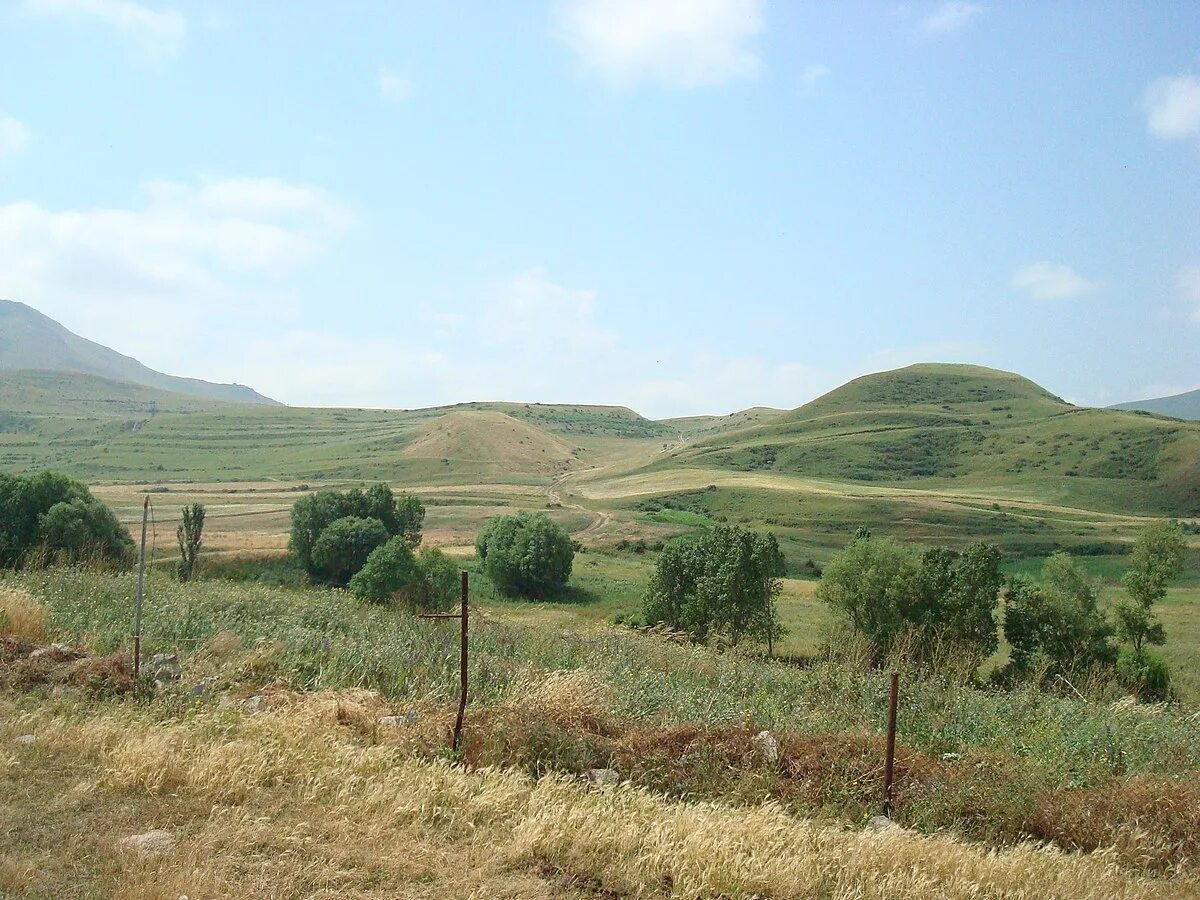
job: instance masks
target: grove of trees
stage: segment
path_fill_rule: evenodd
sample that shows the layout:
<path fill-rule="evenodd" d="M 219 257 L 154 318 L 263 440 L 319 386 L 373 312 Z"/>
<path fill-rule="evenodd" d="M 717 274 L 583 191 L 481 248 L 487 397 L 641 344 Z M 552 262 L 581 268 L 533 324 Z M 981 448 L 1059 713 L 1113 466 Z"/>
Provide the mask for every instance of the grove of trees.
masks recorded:
<path fill-rule="evenodd" d="M 27 476 L 0 475 L 0 568 L 13 568 L 36 560 L 65 562 L 71 564 L 87 560 L 122 566 L 131 564 L 134 556 L 134 543 L 128 531 L 105 504 L 93 497 L 85 485 L 59 473 L 45 471 Z"/>
<path fill-rule="evenodd" d="M 488 520 L 476 539 L 477 558 L 484 573 L 503 594 L 540 598 L 565 587 L 571 573 L 575 549 L 566 530 L 543 513 L 521 511 L 514 515 L 501 515 Z"/>

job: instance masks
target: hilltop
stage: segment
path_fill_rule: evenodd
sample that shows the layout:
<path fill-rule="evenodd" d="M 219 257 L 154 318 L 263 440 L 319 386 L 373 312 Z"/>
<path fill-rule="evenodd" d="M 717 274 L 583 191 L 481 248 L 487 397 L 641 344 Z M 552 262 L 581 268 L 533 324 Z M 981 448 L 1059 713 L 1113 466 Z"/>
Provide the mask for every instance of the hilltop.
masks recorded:
<path fill-rule="evenodd" d="M 1112 409 L 1148 412 L 1187 420 L 1200 421 L 1200 388 L 1189 392 L 1163 397 L 1128 402 L 1114 405 Z"/>
<path fill-rule="evenodd" d="M 452 410 L 434 420 L 410 440 L 404 450 L 404 456 L 421 459 L 470 461 L 490 466 L 503 473 L 560 472 L 570 468 L 580 450 L 559 437 L 504 413 L 492 410 Z"/>
<path fill-rule="evenodd" d="M 1200 511 L 1200 426 L 1118 411 L 1076 408 L 1020 375 L 975 366 L 924 364 L 861 377 L 803 406 L 758 425 L 708 437 L 674 452 L 658 466 L 700 466 L 747 471 L 766 471 L 840 480 L 945 486 L 954 483 L 1004 490 L 1025 489 L 1035 494 L 1086 507 L 1195 514 Z"/>
<path fill-rule="evenodd" d="M 138 361 L 73 333 L 52 319 L 25 304 L 9 300 L 0 300 L 0 370 L 35 370 L 82 373 L 217 401 L 271 405 L 280 404 L 243 385 L 214 383 L 197 379 L 168 375 L 149 368 Z"/>

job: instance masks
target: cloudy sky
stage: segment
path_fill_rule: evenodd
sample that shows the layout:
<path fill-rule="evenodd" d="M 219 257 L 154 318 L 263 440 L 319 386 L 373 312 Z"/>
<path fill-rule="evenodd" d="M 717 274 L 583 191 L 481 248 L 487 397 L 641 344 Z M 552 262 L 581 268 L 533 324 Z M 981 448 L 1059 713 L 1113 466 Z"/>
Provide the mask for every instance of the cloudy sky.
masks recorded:
<path fill-rule="evenodd" d="M 527 0 L 519 3 L 289 2 L 17 0 L 0 4 L 0 297 L 25 301 L 81 333 L 171 373 L 247 383 L 288 403 L 411 407 L 476 399 L 623 403 L 656 416 L 800 404 L 854 375 L 923 360 L 969 361 L 1021 372 L 1078 403 L 1102 404 L 1200 386 L 1200 3 L 829 3 L 746 0 Z"/>

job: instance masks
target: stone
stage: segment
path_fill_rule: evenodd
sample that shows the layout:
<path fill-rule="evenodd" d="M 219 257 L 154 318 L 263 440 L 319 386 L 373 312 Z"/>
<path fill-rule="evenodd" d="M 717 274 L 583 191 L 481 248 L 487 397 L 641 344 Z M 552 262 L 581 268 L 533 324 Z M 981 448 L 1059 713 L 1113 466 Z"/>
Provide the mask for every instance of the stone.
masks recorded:
<path fill-rule="evenodd" d="M 901 828 L 898 824 L 886 816 L 878 815 L 873 817 L 867 822 L 866 830 L 876 832 L 887 831 Z"/>
<path fill-rule="evenodd" d="M 941 761 L 948 762 L 957 761 L 961 759 L 961 755 L 956 752 L 946 752 L 941 755 Z"/>
<path fill-rule="evenodd" d="M 33 734 L 23 734 L 15 737 L 15 743 L 26 746 L 34 744 L 36 741 L 36 736 Z"/>
<path fill-rule="evenodd" d="M 619 773 L 615 770 L 607 768 L 598 768 L 585 771 L 584 777 L 590 785 L 600 787 L 617 784 L 621 781 Z"/>
<path fill-rule="evenodd" d="M 414 708 L 410 708 L 402 715 L 391 715 L 380 717 L 377 721 L 378 725 L 385 727 L 401 727 L 413 725 L 419 721 L 420 716 L 418 710 Z"/>
<path fill-rule="evenodd" d="M 61 643 L 52 643 L 51 645 L 35 648 L 29 655 L 28 659 L 38 659 L 44 656 L 52 656 L 61 660 L 66 659 L 72 660 L 80 658 L 85 654 L 80 653 Z"/>
<path fill-rule="evenodd" d="M 161 829 L 155 829 L 144 833 L 129 836 L 117 842 L 121 848 L 131 850 L 143 856 L 155 856 L 167 854 L 174 848 L 175 840 L 169 832 Z"/>
<path fill-rule="evenodd" d="M 265 696 L 259 694 L 251 696 L 244 704 L 244 709 L 251 714 L 256 714 L 261 712 L 267 708 L 267 700 Z"/>
<path fill-rule="evenodd" d="M 779 758 L 780 749 L 778 741 L 769 731 L 763 730 L 752 739 L 751 742 L 756 752 L 760 754 L 767 763 L 774 764 L 778 762 Z"/>
<path fill-rule="evenodd" d="M 147 675 L 160 684 L 179 680 L 182 675 L 182 668 L 176 655 L 159 653 L 152 656 L 143 669 Z"/>

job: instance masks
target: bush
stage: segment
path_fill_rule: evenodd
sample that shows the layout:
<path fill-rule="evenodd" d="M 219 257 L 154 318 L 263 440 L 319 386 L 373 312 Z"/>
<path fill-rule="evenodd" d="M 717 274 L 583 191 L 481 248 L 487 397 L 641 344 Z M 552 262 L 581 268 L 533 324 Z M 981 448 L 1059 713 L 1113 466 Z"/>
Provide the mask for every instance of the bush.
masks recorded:
<path fill-rule="evenodd" d="M 130 565 L 134 556 L 134 541 L 106 505 L 92 496 L 86 486 L 58 473 L 45 471 L 31 476 L 0 476 L 0 567 L 10 568 L 23 564 L 35 553 L 44 549 L 71 563 L 93 558 L 122 565 Z"/>
<path fill-rule="evenodd" d="M 1153 702 L 1169 700 L 1172 696 L 1170 668 L 1161 655 L 1148 649 L 1139 653 L 1130 648 L 1122 648 L 1117 656 L 1116 673 L 1118 683 L 1140 700 Z"/>
<path fill-rule="evenodd" d="M 365 490 L 357 488 L 344 492 L 322 491 L 300 498 L 293 506 L 289 547 L 303 568 L 313 577 L 320 577 L 319 566 L 314 559 L 314 550 L 321 533 L 334 521 L 347 517 L 374 519 L 382 523 L 389 536 L 403 536 L 408 546 L 415 549 L 420 543 L 425 510 L 418 497 L 406 494 L 395 495 L 388 485 L 376 484 Z"/>
<path fill-rule="evenodd" d="M 343 586 L 362 568 L 373 550 L 389 541 L 388 531 L 379 519 L 348 516 L 336 520 L 322 531 L 312 548 L 312 563 L 318 577 L 327 583 Z"/>
<path fill-rule="evenodd" d="M 522 511 L 516 514 L 494 517 L 487 522 L 476 539 L 476 551 L 483 571 L 502 593 L 538 598 L 565 587 L 571 572 L 574 553 L 569 536 L 564 528 L 556 524 L 544 514 Z"/>
<path fill-rule="evenodd" d="M 180 581 L 187 582 L 194 573 L 198 562 L 202 541 L 205 516 L 205 507 L 201 504 L 197 503 L 181 508 L 181 523 L 177 529 L 177 540 L 181 557 L 177 567 L 177 574 Z"/>

